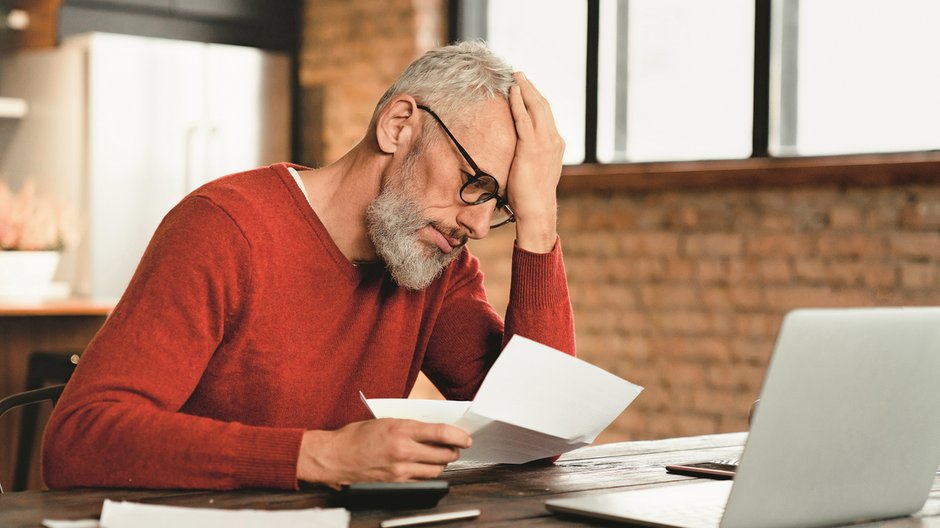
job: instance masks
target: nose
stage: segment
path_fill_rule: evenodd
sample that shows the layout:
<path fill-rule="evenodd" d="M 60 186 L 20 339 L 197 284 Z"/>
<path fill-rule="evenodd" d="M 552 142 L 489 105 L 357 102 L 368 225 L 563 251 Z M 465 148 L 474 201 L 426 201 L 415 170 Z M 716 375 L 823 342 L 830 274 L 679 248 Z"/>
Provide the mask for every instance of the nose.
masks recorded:
<path fill-rule="evenodd" d="M 488 234 L 492 217 L 495 211 L 495 201 L 491 200 L 482 204 L 472 205 L 462 204 L 461 208 L 458 214 L 457 219 L 458 224 L 465 229 L 469 238 L 474 239 L 482 239 Z"/>

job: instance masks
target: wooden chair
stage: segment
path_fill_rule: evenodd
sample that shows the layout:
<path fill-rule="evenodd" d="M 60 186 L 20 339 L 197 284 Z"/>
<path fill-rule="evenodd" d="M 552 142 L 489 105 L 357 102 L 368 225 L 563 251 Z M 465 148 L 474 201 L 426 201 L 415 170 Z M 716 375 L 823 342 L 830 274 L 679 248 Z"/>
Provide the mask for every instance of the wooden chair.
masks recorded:
<path fill-rule="evenodd" d="M 13 409 L 38 403 L 49 400 L 55 405 L 65 388 L 65 384 L 50 386 L 14 394 L 0 400 L 0 416 Z M 24 446 L 20 445 L 17 458 L 17 468 L 23 462 L 20 458 Z M 32 449 L 32 445 L 30 442 L 29 452 L 31 455 Z M 3 493 L 2 485 L 0 485 L 0 493 Z M 25 461 L 28 469 L 29 459 Z"/>

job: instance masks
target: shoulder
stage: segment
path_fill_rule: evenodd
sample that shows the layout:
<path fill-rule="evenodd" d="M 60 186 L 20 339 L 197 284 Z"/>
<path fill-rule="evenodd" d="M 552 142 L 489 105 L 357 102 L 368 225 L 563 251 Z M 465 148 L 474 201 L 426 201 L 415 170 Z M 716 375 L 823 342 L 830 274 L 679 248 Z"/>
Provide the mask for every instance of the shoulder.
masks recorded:
<path fill-rule="evenodd" d="M 291 198 L 291 190 L 289 185 L 294 185 L 287 169 L 290 165 L 285 163 L 280 163 L 223 176 L 204 185 L 192 192 L 189 196 L 197 196 L 205 198 L 224 209 L 236 211 L 247 208 L 256 211 L 264 207 L 283 202 Z"/>
<path fill-rule="evenodd" d="M 303 217 L 305 208 L 309 208 L 305 199 L 288 171 L 289 163 L 276 164 L 224 176 L 210 182 L 197 189 L 184 199 L 180 206 L 184 206 L 187 201 L 206 201 L 230 218 L 233 223 L 248 237 L 269 235 L 271 230 L 280 231 L 279 225 L 291 218 Z M 305 167 L 295 166 L 301 171 Z"/>

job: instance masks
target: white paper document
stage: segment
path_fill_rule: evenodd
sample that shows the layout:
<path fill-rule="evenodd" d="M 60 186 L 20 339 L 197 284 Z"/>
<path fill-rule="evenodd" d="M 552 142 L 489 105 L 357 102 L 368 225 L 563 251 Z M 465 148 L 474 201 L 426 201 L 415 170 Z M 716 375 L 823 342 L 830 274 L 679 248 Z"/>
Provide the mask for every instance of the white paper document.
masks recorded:
<path fill-rule="evenodd" d="M 434 423 L 449 423 L 472 434 L 473 446 L 462 452 L 461 460 L 497 463 L 522 463 L 558 455 L 589 444 L 638 396 L 642 388 L 588 363 L 526 338 L 517 335 L 512 337 L 486 377 L 472 402 L 401 399 L 369 399 L 359 393 L 376 418 L 405 418 Z"/>
<path fill-rule="evenodd" d="M 170 506 L 136 503 L 124 501 L 119 502 L 106 499 L 103 504 L 100 520 L 68 521 L 45 520 L 42 524 L 48 528 L 86 528 L 90 527 L 111 528 L 208 528 L 212 527 L 227 528 L 307 527 L 314 526 L 325 528 L 347 528 L 350 520 L 350 513 L 343 508 L 323 509 L 318 508 L 295 510 L 232 510 Z"/>

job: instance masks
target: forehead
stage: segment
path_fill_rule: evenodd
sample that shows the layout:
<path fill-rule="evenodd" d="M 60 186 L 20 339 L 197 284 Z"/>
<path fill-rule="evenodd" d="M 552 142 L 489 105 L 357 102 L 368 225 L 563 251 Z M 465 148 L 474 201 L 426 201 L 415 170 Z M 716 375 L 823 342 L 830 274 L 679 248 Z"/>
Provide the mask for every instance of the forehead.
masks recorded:
<path fill-rule="evenodd" d="M 502 185 L 506 181 L 515 151 L 516 135 L 511 113 L 507 101 L 503 99 L 494 99 L 469 107 L 461 120 L 464 126 L 458 126 L 453 132 L 457 139 L 480 168 L 482 170 L 493 175 Z"/>

